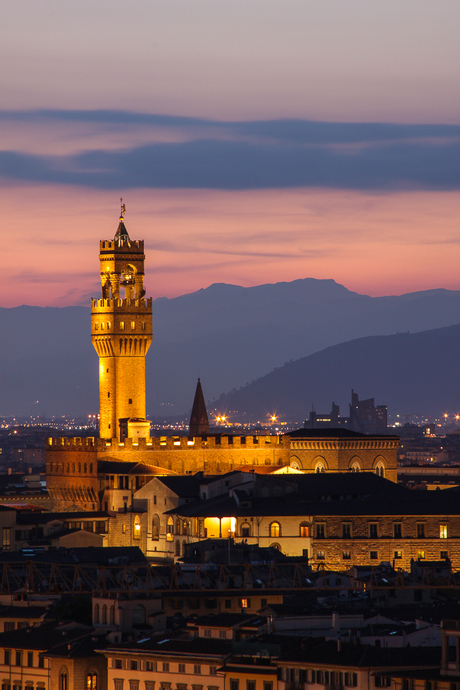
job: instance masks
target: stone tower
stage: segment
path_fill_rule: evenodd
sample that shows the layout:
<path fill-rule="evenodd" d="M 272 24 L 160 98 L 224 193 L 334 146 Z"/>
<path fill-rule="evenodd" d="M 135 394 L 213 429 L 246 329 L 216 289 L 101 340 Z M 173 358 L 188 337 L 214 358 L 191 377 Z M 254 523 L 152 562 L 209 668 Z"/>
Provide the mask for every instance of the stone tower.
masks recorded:
<path fill-rule="evenodd" d="M 100 437 L 107 439 L 117 438 L 120 442 L 126 437 L 149 437 L 150 424 L 146 421 L 145 386 L 145 356 L 152 341 L 152 298 L 144 299 L 144 242 L 140 240 L 131 240 L 125 226 L 123 205 L 118 228 L 113 240 L 100 241 L 100 266 L 102 298 L 91 300 L 91 328 L 92 342 L 99 356 L 100 422 Z"/>
<path fill-rule="evenodd" d="M 196 390 L 190 419 L 189 430 L 190 436 L 194 436 L 209 435 L 209 424 L 206 406 L 199 377 L 198 379 Z"/>

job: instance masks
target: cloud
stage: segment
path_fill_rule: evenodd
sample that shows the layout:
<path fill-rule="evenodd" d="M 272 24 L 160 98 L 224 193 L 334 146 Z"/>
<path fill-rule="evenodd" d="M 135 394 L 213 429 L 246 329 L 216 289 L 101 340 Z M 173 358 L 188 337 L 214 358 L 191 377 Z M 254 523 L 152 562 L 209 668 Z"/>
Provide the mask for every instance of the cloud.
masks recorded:
<path fill-rule="evenodd" d="M 224 122 L 117 111 L 62 111 L 4 112 L 0 112 L 0 121 L 13 118 L 30 126 L 39 120 L 102 123 L 108 126 L 116 123 L 128 127 L 138 124 L 172 128 L 187 133 L 187 141 L 155 142 L 118 149 L 83 150 L 73 155 L 35 155 L 22 151 L 0 151 L 0 174 L 7 180 L 78 185 L 98 189 L 171 188 L 239 190 L 308 187 L 366 190 L 454 190 L 460 187 L 460 127 L 452 125 L 402 125 L 371 123 L 334 123 L 288 120 L 245 122 Z"/>

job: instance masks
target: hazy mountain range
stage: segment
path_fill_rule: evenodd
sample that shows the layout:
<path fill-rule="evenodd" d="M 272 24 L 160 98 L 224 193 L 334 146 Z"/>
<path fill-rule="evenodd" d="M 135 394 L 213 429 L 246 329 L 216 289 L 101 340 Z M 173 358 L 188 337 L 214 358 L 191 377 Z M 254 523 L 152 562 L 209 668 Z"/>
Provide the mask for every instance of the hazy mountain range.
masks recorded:
<path fill-rule="evenodd" d="M 197 379 L 200 375 L 207 402 L 227 392 L 218 405 L 262 416 L 274 410 L 304 419 L 313 404 L 318 411 L 328 411 L 332 400 L 341 405 L 344 415 L 352 387 L 363 397 L 374 396 L 377 404 L 387 404 L 390 412 L 435 414 L 442 410 L 456 410 L 459 393 L 458 346 L 460 334 L 460 291 L 432 290 L 397 296 L 373 298 L 350 291 L 331 280 L 306 279 L 247 288 L 222 283 L 173 299 L 161 298 L 154 301 L 154 342 L 147 356 L 147 408 L 151 417 L 189 412 Z M 23 306 L 0 310 L 0 414 L 86 414 L 98 410 L 98 359 L 90 340 L 90 311 L 86 307 L 46 308 Z"/>

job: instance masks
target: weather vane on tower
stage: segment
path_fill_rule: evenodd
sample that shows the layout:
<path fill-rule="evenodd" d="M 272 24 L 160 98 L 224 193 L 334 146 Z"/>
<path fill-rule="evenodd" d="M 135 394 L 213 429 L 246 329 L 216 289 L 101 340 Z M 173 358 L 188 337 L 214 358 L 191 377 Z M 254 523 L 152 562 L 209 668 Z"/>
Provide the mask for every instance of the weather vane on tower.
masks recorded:
<path fill-rule="evenodd" d="M 124 203 L 122 198 L 120 198 L 121 210 L 120 215 L 120 219 L 123 219 L 126 212 L 126 207 Z"/>

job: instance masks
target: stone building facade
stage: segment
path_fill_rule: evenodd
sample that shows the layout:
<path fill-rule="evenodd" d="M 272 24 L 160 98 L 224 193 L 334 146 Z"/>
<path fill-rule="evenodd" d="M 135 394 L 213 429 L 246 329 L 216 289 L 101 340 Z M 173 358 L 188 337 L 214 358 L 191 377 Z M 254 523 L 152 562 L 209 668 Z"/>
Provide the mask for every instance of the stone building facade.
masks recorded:
<path fill-rule="evenodd" d="M 309 473 L 341 472 L 345 473 L 368 472 L 380 475 L 395 482 L 397 474 L 397 453 L 399 438 L 395 436 L 367 436 L 346 430 L 312 430 L 300 429 L 288 435 L 278 436 L 235 436 L 223 434 L 193 437 L 126 438 L 122 441 L 91 438 L 49 438 L 47 449 L 47 488 L 57 510 L 81 508 L 90 510 L 103 509 L 102 494 L 106 480 L 103 461 L 138 463 L 148 467 L 148 474 L 183 474 L 201 472 L 212 475 L 241 470 L 264 473 L 278 470 L 282 467 L 290 467 Z"/>

